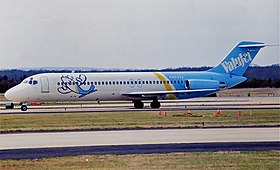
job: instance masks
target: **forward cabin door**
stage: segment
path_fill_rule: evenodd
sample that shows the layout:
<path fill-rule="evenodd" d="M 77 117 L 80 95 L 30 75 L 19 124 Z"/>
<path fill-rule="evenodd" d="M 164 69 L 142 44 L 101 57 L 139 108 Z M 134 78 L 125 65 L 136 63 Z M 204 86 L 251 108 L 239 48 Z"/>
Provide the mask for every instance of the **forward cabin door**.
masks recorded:
<path fill-rule="evenodd" d="M 41 93 L 49 93 L 49 82 L 47 77 L 42 77 L 40 78 L 41 84 Z"/>

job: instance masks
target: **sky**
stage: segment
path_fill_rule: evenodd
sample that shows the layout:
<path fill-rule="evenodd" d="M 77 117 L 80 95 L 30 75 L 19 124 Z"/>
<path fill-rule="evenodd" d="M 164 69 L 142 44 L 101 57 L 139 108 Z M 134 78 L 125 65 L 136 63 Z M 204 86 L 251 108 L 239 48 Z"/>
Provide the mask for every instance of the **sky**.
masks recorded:
<path fill-rule="evenodd" d="M 245 40 L 269 43 L 279 43 L 279 0 L 0 0 L 0 69 L 51 67 L 78 67 L 132 69 L 157 69 L 183 67 L 216 66 L 238 42 Z M 253 63 L 259 65 L 268 65 L 280 63 L 279 45 L 278 47 L 267 47 L 261 50 Z"/>

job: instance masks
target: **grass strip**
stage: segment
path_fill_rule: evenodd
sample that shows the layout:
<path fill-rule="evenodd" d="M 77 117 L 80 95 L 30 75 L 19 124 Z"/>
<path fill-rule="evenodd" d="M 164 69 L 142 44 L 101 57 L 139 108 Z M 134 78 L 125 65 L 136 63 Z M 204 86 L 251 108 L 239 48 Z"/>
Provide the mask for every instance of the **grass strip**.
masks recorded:
<path fill-rule="evenodd" d="M 138 128 L 155 128 L 178 127 L 192 127 L 233 126 L 265 126 L 280 125 L 280 110 L 245 110 L 241 111 L 241 116 L 238 116 L 237 111 L 229 110 L 221 111 L 221 116 L 217 117 L 213 115 L 214 111 L 202 110 L 191 111 L 193 117 L 174 117 L 174 115 L 183 115 L 188 111 L 168 111 L 166 117 L 163 111 L 160 116 L 158 111 L 136 112 L 115 112 L 97 113 L 93 112 L 89 113 L 71 113 L 49 114 L 6 114 L 0 115 L 0 132 L 33 131 L 62 130 L 82 130 L 107 129 Z"/>
<path fill-rule="evenodd" d="M 278 170 L 280 167 L 279 161 L 280 161 L 280 151 L 254 151 L 252 152 L 205 152 L 183 153 L 159 154 L 153 154 L 143 155 L 139 154 L 121 155 L 95 155 L 73 156 L 53 158 L 48 158 L 28 160 L 6 160 L 0 162 L 0 169 L 4 170 L 9 169 L 28 169 L 30 170 L 41 169 L 110 169 L 118 170 L 119 169 L 189 169 L 259 169 L 272 169 Z"/>

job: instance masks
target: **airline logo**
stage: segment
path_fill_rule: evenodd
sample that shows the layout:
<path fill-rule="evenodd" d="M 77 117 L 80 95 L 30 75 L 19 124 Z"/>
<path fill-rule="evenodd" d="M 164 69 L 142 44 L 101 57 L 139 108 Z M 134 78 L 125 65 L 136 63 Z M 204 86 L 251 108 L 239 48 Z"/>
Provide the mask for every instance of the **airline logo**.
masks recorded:
<path fill-rule="evenodd" d="M 92 83 L 91 85 L 87 84 L 87 79 L 86 75 L 80 74 L 79 76 L 75 77 L 74 77 L 70 75 L 62 75 L 61 78 L 60 86 L 57 88 L 58 92 L 62 94 L 75 93 L 79 95 L 80 95 L 79 98 L 83 97 L 92 93 L 96 91 L 97 91 L 94 85 Z M 87 88 L 88 86 L 90 87 L 88 88 Z"/>
<path fill-rule="evenodd" d="M 249 52 L 244 53 L 242 56 L 241 52 L 238 57 L 234 58 L 231 58 L 230 61 L 225 61 L 221 63 L 222 66 L 226 72 L 227 73 L 231 72 L 240 67 L 244 67 L 246 64 L 251 62 L 252 60 L 252 58 Z"/>

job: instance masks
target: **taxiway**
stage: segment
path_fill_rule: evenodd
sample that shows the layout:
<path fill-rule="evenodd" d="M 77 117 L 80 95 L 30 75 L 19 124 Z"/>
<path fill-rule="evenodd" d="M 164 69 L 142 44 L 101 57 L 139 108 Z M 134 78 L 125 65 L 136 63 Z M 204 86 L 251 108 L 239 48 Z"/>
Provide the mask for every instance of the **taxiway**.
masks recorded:
<path fill-rule="evenodd" d="M 198 143 L 221 142 L 256 142 L 275 141 L 279 141 L 280 127 L 270 127 L 268 128 L 219 128 L 197 129 L 174 129 L 152 130 L 128 130 L 98 131 L 76 132 L 64 132 L 42 133 L 22 133 L 4 134 L 0 134 L 0 139 L 1 143 L 0 150 L 7 149 L 37 148 L 63 147 L 82 146 L 93 146 L 116 145 L 129 145 L 152 144 L 189 143 Z"/>
<path fill-rule="evenodd" d="M 224 97 L 220 98 L 212 97 L 205 97 L 203 98 L 199 98 L 184 100 L 162 101 L 162 105 L 161 109 L 166 111 L 185 110 L 217 110 L 218 108 L 224 110 L 239 109 L 237 110 L 252 109 L 280 109 L 280 97 Z M 70 113 L 93 112 L 123 112 L 144 111 L 148 111 L 159 110 L 157 109 L 152 109 L 149 107 L 149 103 L 145 103 L 145 107 L 142 109 L 134 109 L 132 102 L 122 102 L 118 103 L 112 102 L 101 102 L 101 104 L 86 103 L 84 104 L 79 104 L 75 103 L 69 104 L 58 104 L 39 106 L 29 106 L 28 111 L 22 112 L 17 106 L 15 109 L 5 110 L 4 108 L 0 109 L 0 114 L 24 114 L 30 113 L 34 114 L 41 113 Z"/>
<path fill-rule="evenodd" d="M 124 130 L 102 131 L 70 132 L 38 133 L 23 133 L 1 134 L 0 137 L 0 159 L 25 159 L 58 156 L 93 154 L 119 154 L 142 153 L 162 153 L 179 152 L 202 151 L 216 151 L 257 150 L 280 150 L 280 127 L 268 127 L 266 128 L 219 128 L 197 129 L 172 129 L 150 130 Z"/>
<path fill-rule="evenodd" d="M 270 127 L 268 128 L 219 128 L 197 129 L 173 129 L 151 130 L 128 130 L 98 131 L 76 132 L 64 132 L 42 133 L 22 133 L 0 134 L 0 150 L 11 149 L 34 148 L 66 147 L 79 146 L 93 146 L 116 145 L 128 145 L 151 144 L 190 143 L 200 143 L 223 142 L 251 142 L 280 141 L 280 127 Z"/>

